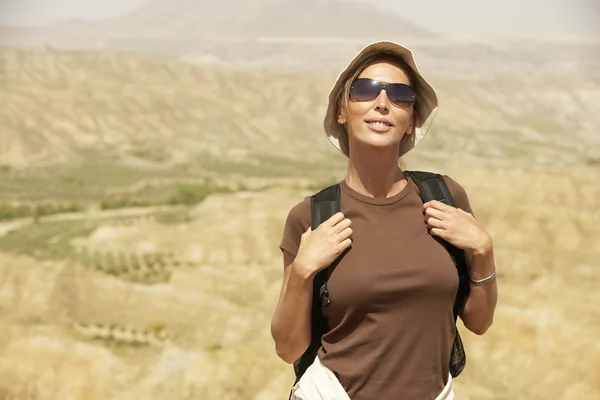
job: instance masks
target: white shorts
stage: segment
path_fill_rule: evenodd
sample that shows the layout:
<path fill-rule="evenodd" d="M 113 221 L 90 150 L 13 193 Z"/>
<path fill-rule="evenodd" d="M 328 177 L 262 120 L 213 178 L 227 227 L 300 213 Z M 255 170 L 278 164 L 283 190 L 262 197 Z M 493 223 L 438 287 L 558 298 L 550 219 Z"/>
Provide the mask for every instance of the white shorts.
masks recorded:
<path fill-rule="evenodd" d="M 291 400 L 350 400 L 349 396 L 333 372 L 323 364 L 317 356 L 312 364 L 293 388 Z M 449 375 L 448 381 L 441 393 L 434 400 L 454 400 L 454 393 L 452 387 L 452 377 Z"/>

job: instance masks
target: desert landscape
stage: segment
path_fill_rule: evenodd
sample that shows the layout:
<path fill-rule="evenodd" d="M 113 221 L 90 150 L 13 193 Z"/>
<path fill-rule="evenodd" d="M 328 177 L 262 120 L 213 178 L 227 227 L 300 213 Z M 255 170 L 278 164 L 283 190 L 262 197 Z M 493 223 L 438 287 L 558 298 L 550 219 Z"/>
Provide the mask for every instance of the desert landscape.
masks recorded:
<path fill-rule="evenodd" d="M 37 28 L 4 26 L 0 31 L 0 324 L 0 400 L 220 399 L 273 400 L 287 398 L 293 379 L 293 368 L 277 358 L 268 328 L 282 282 L 283 260 L 278 248 L 288 211 L 305 197 L 344 177 L 346 161 L 328 142 L 321 127 L 328 91 L 348 57 L 372 39 L 390 38 L 409 43 L 440 97 L 440 110 L 429 136 L 402 160 L 407 169 L 436 171 L 451 176 L 465 187 L 476 215 L 493 236 L 499 276 L 499 302 L 494 325 L 483 337 L 472 334 L 459 325 L 467 353 L 467 368 L 454 384 L 458 400 L 550 399 L 567 400 L 600 398 L 600 164 L 600 41 L 497 43 L 457 42 L 405 22 L 403 31 L 386 30 L 397 18 L 381 25 L 376 13 L 364 29 L 342 38 L 337 35 L 345 19 L 364 14 L 366 5 L 353 2 L 341 9 L 332 1 L 298 3 L 262 0 L 246 10 L 255 24 L 226 16 L 225 7 L 244 7 L 240 1 L 226 0 L 223 7 L 154 0 L 124 17 L 97 22 L 68 21 Z M 298 22 L 266 25 L 268 17 L 297 11 Z M 316 28 L 308 32 L 303 22 L 317 15 Z"/>

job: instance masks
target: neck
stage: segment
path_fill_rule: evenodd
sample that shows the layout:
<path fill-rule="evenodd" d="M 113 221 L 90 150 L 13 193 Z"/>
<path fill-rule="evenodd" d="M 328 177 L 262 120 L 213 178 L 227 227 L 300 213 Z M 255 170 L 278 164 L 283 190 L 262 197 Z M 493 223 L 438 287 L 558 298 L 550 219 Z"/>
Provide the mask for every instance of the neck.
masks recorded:
<path fill-rule="evenodd" d="M 362 194 L 375 198 L 383 198 L 390 197 L 400 192 L 406 184 L 403 172 L 398 164 L 398 147 L 391 149 L 386 149 L 362 148 L 358 151 L 350 152 L 346 182 L 349 187 Z"/>

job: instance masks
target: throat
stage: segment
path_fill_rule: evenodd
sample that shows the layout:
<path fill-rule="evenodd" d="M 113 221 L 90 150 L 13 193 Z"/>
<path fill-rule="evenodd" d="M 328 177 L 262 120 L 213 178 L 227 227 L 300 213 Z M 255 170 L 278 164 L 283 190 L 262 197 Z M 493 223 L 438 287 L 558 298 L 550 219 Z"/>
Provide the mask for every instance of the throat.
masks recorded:
<path fill-rule="evenodd" d="M 398 168 L 398 169 L 388 176 L 387 177 L 379 175 L 369 177 L 364 174 L 358 174 L 349 172 L 345 180 L 347 186 L 353 190 L 365 196 L 375 198 L 387 198 L 392 197 L 400 193 L 407 186 L 407 180 L 405 179 L 403 171 Z"/>

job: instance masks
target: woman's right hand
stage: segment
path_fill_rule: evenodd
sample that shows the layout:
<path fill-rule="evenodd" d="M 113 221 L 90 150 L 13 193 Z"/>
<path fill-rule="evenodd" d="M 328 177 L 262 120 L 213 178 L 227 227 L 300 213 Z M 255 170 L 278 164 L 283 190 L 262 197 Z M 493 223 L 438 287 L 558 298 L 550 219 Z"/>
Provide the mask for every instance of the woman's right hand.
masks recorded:
<path fill-rule="evenodd" d="M 342 214 L 344 213 L 338 212 L 322 223 L 313 232 L 310 226 L 302 235 L 298 252 L 294 262 L 298 267 L 302 268 L 303 272 L 312 278 L 316 273 L 332 264 L 340 254 L 342 254 L 352 243 L 351 236 L 353 232 L 351 228 L 351 221 Z"/>

